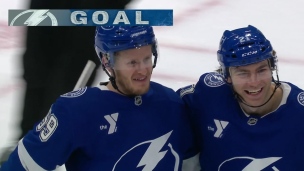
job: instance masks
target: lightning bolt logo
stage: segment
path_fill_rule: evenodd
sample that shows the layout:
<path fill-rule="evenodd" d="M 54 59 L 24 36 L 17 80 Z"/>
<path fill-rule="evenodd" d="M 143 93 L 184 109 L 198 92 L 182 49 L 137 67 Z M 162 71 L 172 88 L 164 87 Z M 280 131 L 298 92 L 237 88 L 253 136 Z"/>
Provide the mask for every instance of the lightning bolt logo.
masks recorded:
<path fill-rule="evenodd" d="M 160 160 L 164 157 L 167 152 L 167 150 L 162 152 L 160 152 L 161 149 L 165 144 L 170 136 L 172 132 L 172 131 L 162 136 L 151 141 L 151 143 L 149 147 L 146 152 L 137 166 L 137 167 L 144 166 L 145 166 L 142 171 L 152 171 Z"/>
<path fill-rule="evenodd" d="M 280 157 L 268 157 L 270 158 L 259 159 L 255 159 L 248 165 L 242 170 L 254 171 L 258 171 L 262 170 L 270 165 L 274 163 L 280 159 L 282 158 Z M 271 168 L 276 171 L 278 170 L 274 167 Z"/>
<path fill-rule="evenodd" d="M 115 164 L 112 170 L 113 171 L 115 171 L 118 164 L 128 153 L 140 146 L 146 144 L 150 144 L 148 148 L 141 159 L 136 167 L 143 167 L 142 171 L 151 171 L 155 169 L 160 161 L 164 158 L 168 151 L 169 150 L 161 151 L 161 150 L 165 145 L 167 142 L 173 131 L 170 131 L 170 132 L 155 139 L 143 142 L 138 144 L 130 149 L 121 156 Z M 168 146 L 171 152 L 175 159 L 174 171 L 177 171 L 180 163 L 180 158 L 177 152 L 175 151 L 170 143 L 168 143 Z"/>
<path fill-rule="evenodd" d="M 225 161 L 220 165 L 218 170 L 220 171 L 222 170 L 221 168 L 225 163 L 230 162 L 236 160 L 251 160 L 248 165 L 244 168 L 243 167 L 242 171 L 262 171 L 263 169 L 271 167 L 273 171 L 279 171 L 279 169 L 274 166 L 270 167 L 273 164 L 282 158 L 283 157 L 271 157 L 258 159 L 250 157 L 245 157 L 246 156 L 242 157 L 236 157 L 229 159 Z"/>
<path fill-rule="evenodd" d="M 46 18 L 49 16 L 45 15 L 49 10 L 37 10 L 33 12 L 33 14 L 23 23 L 26 24 L 28 26 L 36 26 L 40 23 Z"/>
<path fill-rule="evenodd" d="M 213 77 L 218 80 L 223 81 L 223 78 L 220 76 L 218 76 L 214 75 Z"/>
<path fill-rule="evenodd" d="M 48 17 L 50 18 L 51 22 L 51 26 L 58 26 L 58 22 L 56 18 L 49 10 L 45 9 L 46 10 L 27 10 L 20 13 L 15 17 L 13 19 L 10 23 L 10 26 L 15 26 L 15 22 L 16 22 L 16 26 L 20 25 L 20 20 L 19 22 L 17 21 L 19 17 L 23 16 L 23 15 L 28 13 L 32 13 L 31 16 L 22 24 L 29 26 L 36 26 L 38 25 L 44 20 Z"/>

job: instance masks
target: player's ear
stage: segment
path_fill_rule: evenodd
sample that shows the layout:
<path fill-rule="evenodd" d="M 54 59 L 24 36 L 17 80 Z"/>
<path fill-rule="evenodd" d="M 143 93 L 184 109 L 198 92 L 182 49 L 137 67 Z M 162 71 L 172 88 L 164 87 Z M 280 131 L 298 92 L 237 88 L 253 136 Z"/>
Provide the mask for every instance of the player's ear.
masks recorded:
<path fill-rule="evenodd" d="M 227 82 L 231 84 L 232 82 L 230 75 L 227 79 Z"/>
<path fill-rule="evenodd" d="M 108 69 L 109 65 L 109 61 L 106 54 L 100 54 L 102 55 L 101 62 L 103 66 L 107 69 Z"/>
<path fill-rule="evenodd" d="M 104 70 L 106 70 L 110 73 L 113 74 L 111 73 L 112 69 L 110 66 L 107 54 L 101 54 L 102 58 L 101 56 L 101 62 Z"/>
<path fill-rule="evenodd" d="M 230 85 L 232 83 L 231 74 L 231 67 L 229 67 L 227 71 L 228 73 L 227 74 L 228 76 L 226 80 Z"/>

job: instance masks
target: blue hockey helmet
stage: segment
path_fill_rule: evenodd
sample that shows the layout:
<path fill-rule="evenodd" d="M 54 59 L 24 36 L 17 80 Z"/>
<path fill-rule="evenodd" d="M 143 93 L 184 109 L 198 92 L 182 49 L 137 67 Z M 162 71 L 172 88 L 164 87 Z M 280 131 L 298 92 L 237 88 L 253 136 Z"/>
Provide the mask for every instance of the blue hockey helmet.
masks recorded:
<path fill-rule="evenodd" d="M 119 51 L 142 47 L 140 46 L 152 45 L 152 51 L 154 58 L 154 62 L 153 66 L 155 68 L 158 54 L 157 49 L 157 43 L 153 29 L 151 26 L 98 26 L 96 30 L 95 39 L 95 49 L 100 60 L 102 59 L 102 55 L 105 54 L 109 57 L 110 64 L 114 64 L 114 53 Z"/>
<path fill-rule="evenodd" d="M 269 40 L 268 41 L 262 32 L 253 26 L 249 25 L 247 27 L 241 28 L 230 31 L 227 30 L 224 32 L 220 42 L 219 49 L 217 52 L 217 58 L 219 62 L 221 67 L 221 72 L 226 79 L 229 75 L 228 67 L 242 66 L 247 65 L 259 62 L 264 60 L 269 59 L 271 68 L 276 70 L 276 64 L 277 58 L 271 44 Z"/>

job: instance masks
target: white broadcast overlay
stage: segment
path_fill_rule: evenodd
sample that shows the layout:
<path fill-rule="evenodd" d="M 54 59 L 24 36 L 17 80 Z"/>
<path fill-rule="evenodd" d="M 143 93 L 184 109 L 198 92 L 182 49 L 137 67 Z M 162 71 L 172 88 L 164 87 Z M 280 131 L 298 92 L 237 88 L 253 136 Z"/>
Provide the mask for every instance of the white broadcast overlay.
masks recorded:
<path fill-rule="evenodd" d="M 8 10 L 9 14 L 8 19 L 11 26 L 85 26 L 108 25 L 133 25 L 168 26 L 172 26 L 173 22 L 173 9 L 161 10 L 163 9 L 157 10 L 133 10 L 129 9 L 125 10 L 95 10 L 73 9 L 74 10 L 66 9 L 57 10 L 43 9 L 29 9 L 27 10 Z"/>

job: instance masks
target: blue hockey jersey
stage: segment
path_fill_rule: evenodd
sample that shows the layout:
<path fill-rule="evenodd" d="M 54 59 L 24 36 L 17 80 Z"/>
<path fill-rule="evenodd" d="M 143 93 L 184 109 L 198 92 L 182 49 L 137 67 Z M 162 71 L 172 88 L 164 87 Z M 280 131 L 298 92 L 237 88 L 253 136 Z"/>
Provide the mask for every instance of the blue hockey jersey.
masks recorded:
<path fill-rule="evenodd" d="M 196 85 L 192 85 L 178 90 L 178 92 L 182 98 L 191 109 L 194 125 L 200 148 L 200 163 L 203 171 L 304 171 L 304 91 L 290 83 L 282 82 L 281 87 L 283 91 L 283 98 L 279 107 L 274 111 L 261 117 L 246 114 L 241 108 L 236 98 L 234 97 L 231 86 L 227 84 L 222 76 L 215 72 L 213 73 L 207 73 L 202 75 Z"/>
<path fill-rule="evenodd" d="M 191 149 L 193 141 L 184 103 L 173 90 L 153 82 L 151 82 L 150 90 L 146 94 L 133 98 L 124 96 L 108 90 L 103 89 L 104 86 L 91 88 L 84 88 L 62 95 L 52 106 L 47 116 L 28 133 L 19 143 L 17 147 L 8 160 L 2 167 L 2 171 L 21 171 L 26 170 L 35 171 L 54 170 L 57 166 L 65 164 L 67 171 L 133 171 L 137 170 L 148 171 L 177 171 L 181 170 L 182 160 L 195 155 Z"/>

